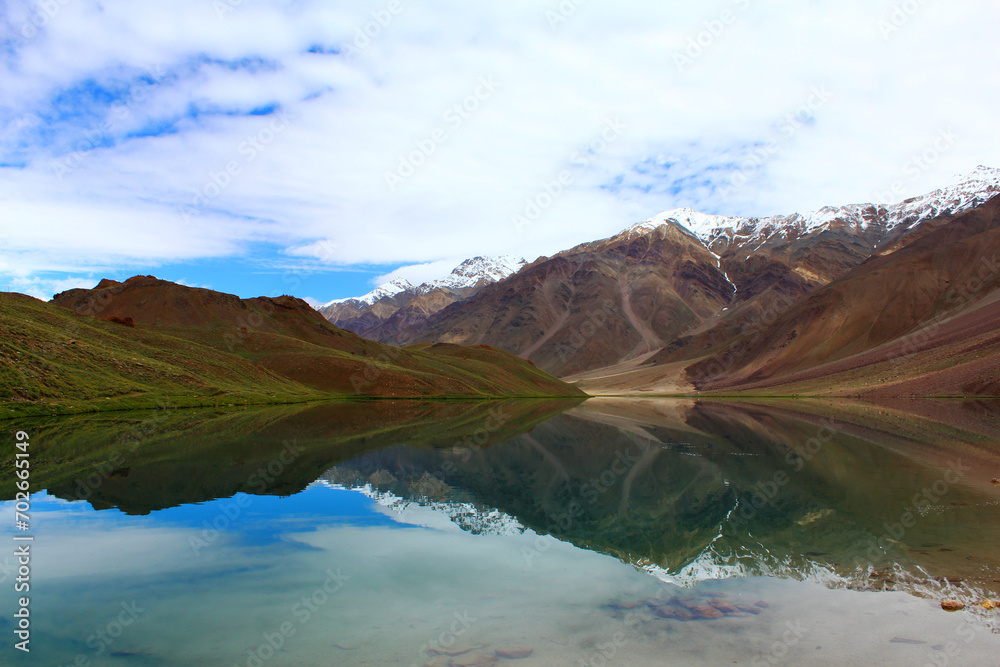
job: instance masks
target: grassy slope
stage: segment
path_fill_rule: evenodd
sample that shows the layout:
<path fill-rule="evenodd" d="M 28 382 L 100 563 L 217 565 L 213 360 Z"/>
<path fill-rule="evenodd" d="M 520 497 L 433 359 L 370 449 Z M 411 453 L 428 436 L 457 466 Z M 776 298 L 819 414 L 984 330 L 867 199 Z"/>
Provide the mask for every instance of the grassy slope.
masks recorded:
<path fill-rule="evenodd" d="M 139 324 L 134 328 L 111 323 L 21 295 L 2 294 L 0 306 L 0 418 L 20 415 L 244 403 L 276 403 L 343 397 L 454 397 L 467 398 L 580 395 L 579 391 L 507 353 L 491 350 L 435 346 L 405 351 L 368 341 L 331 326 L 296 299 L 247 300 L 244 316 L 262 325 L 253 331 L 226 321 L 229 311 L 208 309 L 192 313 L 198 327 Z M 229 296 L 202 290 L 210 300 Z"/>
<path fill-rule="evenodd" d="M 193 288 L 139 275 L 124 282 L 104 281 L 94 290 L 72 290 L 55 296 L 53 304 L 102 318 L 131 318 L 138 328 L 149 329 L 196 342 L 242 358 L 300 384 L 325 393 L 386 397 L 451 397 L 552 396 L 580 395 L 579 391 L 508 353 L 487 349 L 460 350 L 446 345 L 402 349 L 371 341 L 332 325 L 302 300 L 291 297 L 245 299 L 205 289 Z"/>
<path fill-rule="evenodd" d="M 319 397 L 319 393 L 235 356 L 152 331 L 131 328 L 83 316 L 19 294 L 0 294 L 0 401 L 0 417 L 110 410 L 226 404 L 233 402 L 265 403 L 299 401 Z"/>

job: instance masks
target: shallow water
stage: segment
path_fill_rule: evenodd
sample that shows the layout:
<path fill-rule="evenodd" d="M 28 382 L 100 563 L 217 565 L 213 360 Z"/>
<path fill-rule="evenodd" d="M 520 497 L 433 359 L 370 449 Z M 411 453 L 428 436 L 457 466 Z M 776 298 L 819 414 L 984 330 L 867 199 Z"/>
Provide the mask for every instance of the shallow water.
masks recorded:
<path fill-rule="evenodd" d="M 978 604 L 1000 594 L 1000 496 L 992 406 L 952 406 L 956 416 L 931 423 L 896 412 L 644 400 L 628 402 L 339 405 L 235 412 L 85 417 L 17 424 L 32 433 L 32 651 L 28 657 L 13 649 L 11 559 L 1 560 L 0 664 L 89 665 L 410 665 L 441 664 L 582 665 L 826 664 L 987 665 L 1000 663 L 1000 614 Z M 13 502 L 0 503 L 0 539 L 12 544 Z M 532 649 L 525 659 L 495 658 L 498 647 Z M 963 600 L 969 607 L 955 614 L 941 611 L 941 599 Z"/>

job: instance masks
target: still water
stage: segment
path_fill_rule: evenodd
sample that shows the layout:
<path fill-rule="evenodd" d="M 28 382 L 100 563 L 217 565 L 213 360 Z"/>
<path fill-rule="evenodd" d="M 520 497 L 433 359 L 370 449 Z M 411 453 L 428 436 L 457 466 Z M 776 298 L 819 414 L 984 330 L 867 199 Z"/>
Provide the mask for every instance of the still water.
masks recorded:
<path fill-rule="evenodd" d="M 18 428 L 32 435 L 31 654 L 14 650 L 14 503 L 0 502 L 1 665 L 261 666 L 266 665 L 1000 665 L 1000 611 L 982 604 L 1000 595 L 1000 441 L 996 404 L 926 404 L 889 408 L 839 404 L 595 400 L 574 402 L 447 403 L 381 402 L 226 411 L 178 411 L 20 421 L 4 430 L 9 444 Z M 12 465 L 7 466 L 0 498 L 14 498 Z M 967 605 L 956 613 L 941 610 L 943 599 Z"/>

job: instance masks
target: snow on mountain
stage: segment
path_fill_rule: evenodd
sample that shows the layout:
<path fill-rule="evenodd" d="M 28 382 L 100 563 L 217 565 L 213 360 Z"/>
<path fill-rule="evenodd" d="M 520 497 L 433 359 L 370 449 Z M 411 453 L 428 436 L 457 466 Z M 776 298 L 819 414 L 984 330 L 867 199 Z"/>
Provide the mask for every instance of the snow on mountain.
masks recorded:
<path fill-rule="evenodd" d="M 921 196 L 909 199 L 889 208 L 890 214 L 893 218 L 894 225 L 904 224 L 910 227 L 944 213 L 956 214 L 973 208 L 1000 194 L 1000 169 L 980 165 L 977 169 L 970 173 L 956 178 L 951 185 Z"/>
<path fill-rule="evenodd" d="M 435 289 L 443 288 L 458 289 L 471 288 L 481 284 L 489 284 L 503 279 L 515 273 L 528 263 L 522 258 L 509 256 L 493 257 L 477 257 L 466 260 L 452 271 L 448 276 L 416 286 L 412 285 L 409 281 L 401 277 L 378 287 L 364 296 L 350 298 L 336 299 L 319 306 L 318 310 L 337 304 L 352 302 L 357 306 L 372 305 L 381 299 L 407 292 L 418 295 L 427 293 Z"/>
<path fill-rule="evenodd" d="M 702 213 L 686 207 L 663 212 L 645 221 L 635 224 L 623 231 L 624 235 L 644 234 L 668 222 L 679 224 L 693 233 L 708 245 L 722 236 L 744 240 L 769 237 L 774 232 L 785 233 L 792 230 L 799 234 L 808 234 L 825 228 L 832 222 L 839 221 L 857 225 L 864 229 L 873 224 L 883 224 L 888 231 L 904 224 L 906 229 L 943 214 L 958 214 L 982 204 L 1000 193 L 1000 169 L 981 166 L 969 174 L 956 178 L 953 184 L 926 194 L 888 206 L 873 203 L 821 208 L 811 213 L 759 218 L 731 217 Z"/>
<path fill-rule="evenodd" d="M 440 288 L 462 289 L 474 287 L 482 282 L 487 284 L 499 281 L 515 273 L 528 263 L 522 258 L 507 256 L 491 258 L 477 257 L 465 261 L 444 278 L 422 284 L 417 290 L 421 294 Z"/>
<path fill-rule="evenodd" d="M 414 287 L 409 281 L 404 278 L 397 278 L 397 279 L 379 286 L 372 291 L 360 297 L 352 297 L 340 299 L 336 299 L 321 305 L 318 309 L 326 308 L 335 304 L 354 301 L 361 305 L 372 305 L 381 299 L 397 295 L 404 292 L 415 292 L 418 288 Z"/>
<path fill-rule="evenodd" d="M 710 238 L 716 230 L 738 227 L 748 219 L 733 217 L 720 216 L 698 212 L 689 208 L 679 208 L 664 212 L 647 220 L 633 225 L 624 232 L 630 239 L 632 235 L 643 234 L 653 230 L 669 221 L 681 225 L 702 239 Z"/>

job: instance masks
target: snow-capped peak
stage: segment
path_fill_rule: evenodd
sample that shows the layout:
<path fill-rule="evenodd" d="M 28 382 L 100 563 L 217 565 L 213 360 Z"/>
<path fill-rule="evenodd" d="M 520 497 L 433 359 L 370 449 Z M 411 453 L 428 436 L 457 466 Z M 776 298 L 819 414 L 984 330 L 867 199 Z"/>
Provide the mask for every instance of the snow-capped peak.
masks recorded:
<path fill-rule="evenodd" d="M 359 297 L 336 299 L 321 305 L 317 309 L 323 309 L 336 304 L 351 302 L 357 305 L 372 305 L 381 299 L 394 296 L 406 292 L 414 294 L 425 294 L 438 288 L 464 289 L 497 282 L 515 273 L 528 263 L 524 258 L 511 256 L 490 257 L 477 257 L 466 260 L 453 270 L 448 276 L 416 286 L 412 285 L 407 279 L 400 277 L 381 285 L 364 296 Z"/>
<path fill-rule="evenodd" d="M 457 267 L 446 277 L 425 283 L 416 289 L 421 293 L 425 293 L 434 289 L 443 288 L 460 289 L 474 287 L 481 283 L 489 284 L 503 279 L 515 273 L 528 263 L 522 258 L 511 256 L 503 256 L 492 258 L 476 257 L 465 261 Z"/>
<path fill-rule="evenodd" d="M 645 222 L 649 224 L 663 224 L 669 221 L 679 224 L 698 236 L 703 238 L 714 234 L 716 230 L 734 226 L 742 222 L 742 218 L 728 217 L 703 213 L 686 207 L 663 212 Z"/>
<path fill-rule="evenodd" d="M 668 222 L 683 226 L 708 245 L 721 236 L 764 240 L 774 232 L 807 234 L 821 230 L 838 221 L 865 228 L 872 224 L 882 224 L 888 230 L 901 226 L 908 228 L 944 214 L 958 214 L 975 207 L 1000 194 L 1000 169 L 980 166 L 970 173 L 956 178 L 952 185 L 890 205 L 871 203 L 834 207 L 828 206 L 809 213 L 761 218 L 731 217 L 702 213 L 689 208 L 679 208 L 661 213 L 645 221 L 635 224 L 623 231 L 622 235 L 644 234 Z"/>
<path fill-rule="evenodd" d="M 328 307 L 335 304 L 351 301 L 356 301 L 365 305 L 371 305 L 383 298 L 391 297 L 404 292 L 412 292 L 417 290 L 406 278 L 399 277 L 387 283 L 381 285 L 372 291 L 360 297 L 336 299 L 321 305 L 320 309 Z"/>
<path fill-rule="evenodd" d="M 989 167 L 984 165 L 979 165 L 976 169 L 966 174 L 960 174 L 955 176 L 951 185 L 946 189 L 966 186 L 970 184 L 988 182 L 1000 182 L 1000 168 Z"/>
<path fill-rule="evenodd" d="M 1000 169 L 980 165 L 970 173 L 956 177 L 950 185 L 923 195 L 909 199 L 888 208 L 894 226 L 902 224 L 911 227 L 931 218 L 944 214 L 957 214 L 975 207 L 1000 194 Z"/>

